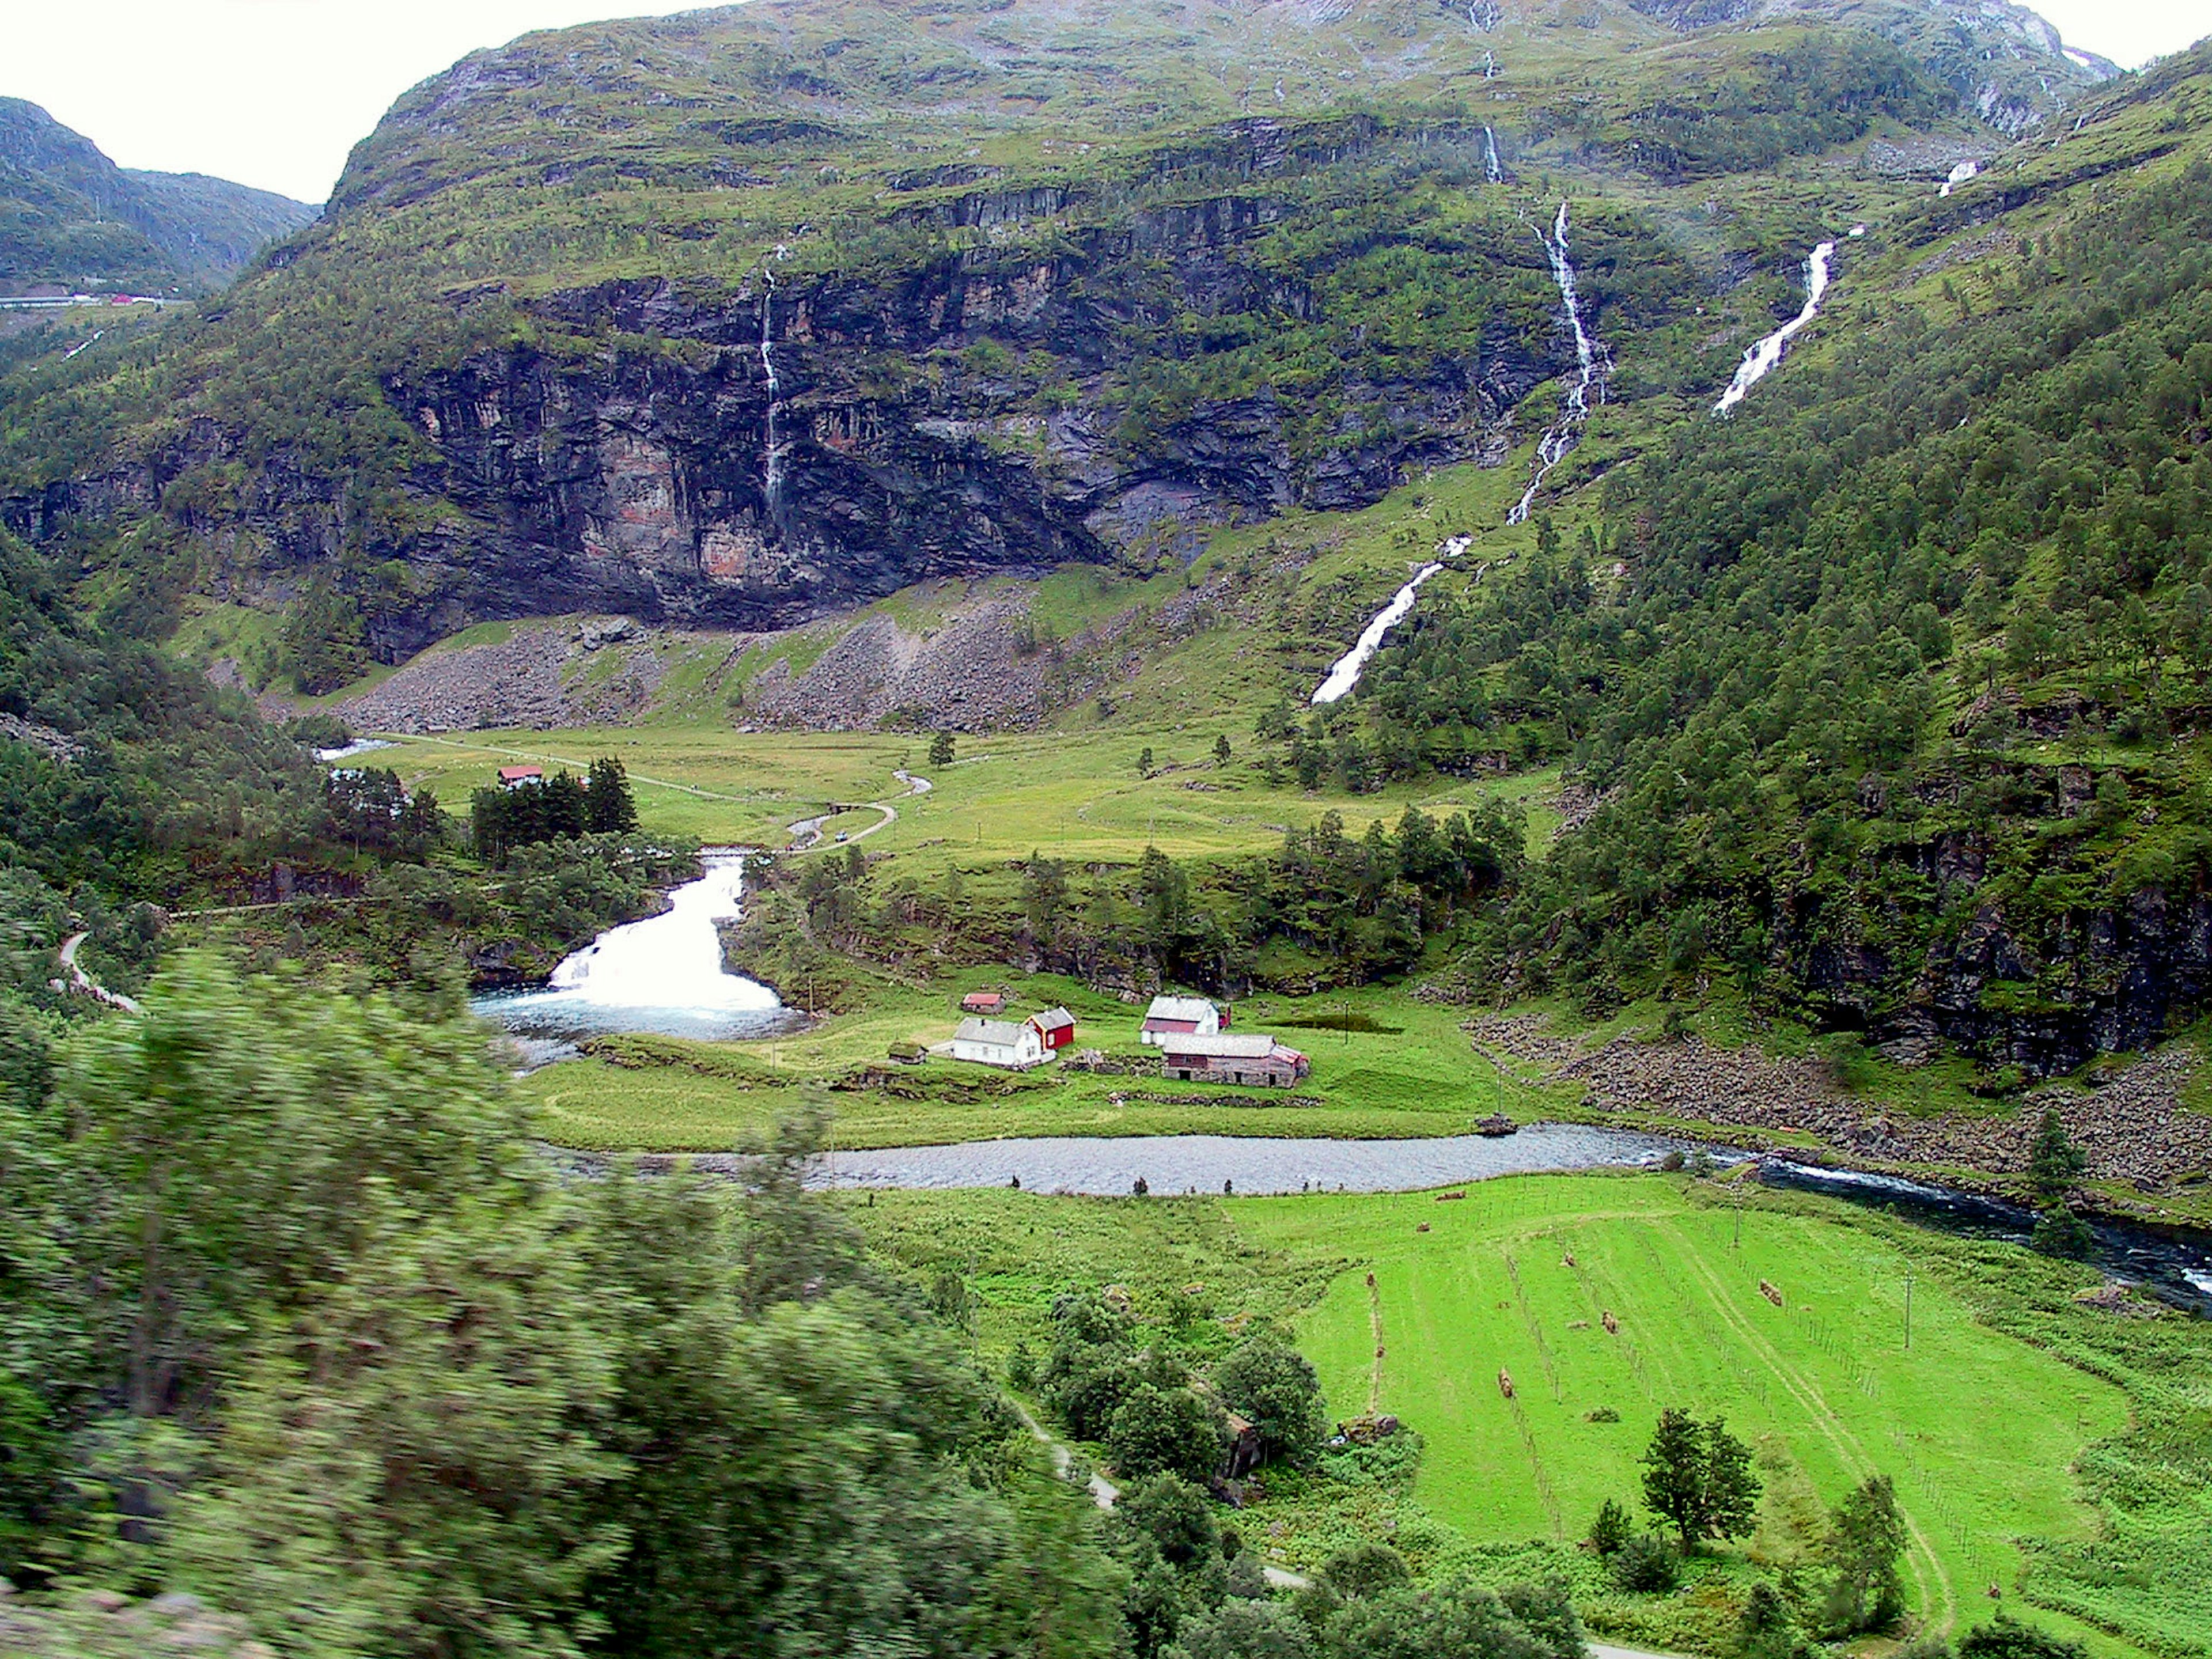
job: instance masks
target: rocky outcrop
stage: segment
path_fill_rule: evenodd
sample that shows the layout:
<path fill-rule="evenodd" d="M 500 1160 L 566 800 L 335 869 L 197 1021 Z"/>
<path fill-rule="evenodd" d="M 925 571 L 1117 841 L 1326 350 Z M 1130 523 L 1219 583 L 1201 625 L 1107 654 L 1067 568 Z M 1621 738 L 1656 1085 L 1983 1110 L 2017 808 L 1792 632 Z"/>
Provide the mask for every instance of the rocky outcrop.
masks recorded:
<path fill-rule="evenodd" d="M 1910 1115 L 1887 1103 L 1855 1098 L 1838 1085 L 1832 1067 L 1816 1059 L 1775 1059 L 1752 1047 L 1717 1049 L 1693 1037 L 1670 1043 L 1620 1037 L 1593 1048 L 1552 1030 L 1540 1018 L 1488 1016 L 1468 1024 L 1475 1042 L 1541 1066 L 1548 1080 L 1580 1084 L 1589 1104 L 1601 1110 L 1646 1113 L 1750 1131 L 1755 1142 L 1787 1147 L 1806 1133 L 1857 1160 L 1896 1165 L 1932 1165 L 2012 1176 L 2025 1172 L 2045 1106 L 2054 1109 L 2087 1157 L 2091 1180 L 2127 1182 L 2150 1192 L 2212 1170 L 2212 1116 L 2187 1108 L 2180 1091 L 2199 1064 L 2193 1050 L 2172 1046 L 2085 1090 L 2056 1085 L 2026 1095 L 2015 1110 Z"/>
<path fill-rule="evenodd" d="M 2100 1054 L 2146 1050 L 2165 1037 L 2177 1016 L 2202 1006 L 2212 989 L 2212 896 L 2167 894 L 2154 888 L 2102 907 L 2061 911 L 2024 924 L 1996 903 L 1975 908 L 1954 936 L 1940 937 L 1915 958 L 1882 943 L 1878 919 L 1856 914 L 1790 918 L 1780 930 L 1778 959 L 1830 1024 L 1861 1028 L 1887 1053 L 1907 1062 L 1934 1053 L 1939 1042 L 1971 1054 L 1987 1067 L 2032 1079 L 2073 1071 Z M 1919 848 L 1936 890 L 1972 892 L 1988 849 L 1978 837 L 1961 835 Z"/>
<path fill-rule="evenodd" d="M 1530 389 L 1565 366 L 1556 330 L 1516 309 L 1520 285 L 1541 280 L 1533 246 L 1493 270 L 1497 296 L 1478 351 L 1386 361 L 1401 379 L 1332 378 L 1322 415 L 1313 395 L 1226 382 L 1207 395 L 1201 348 L 1178 341 L 1168 321 L 1218 318 L 1230 331 L 1303 329 L 1318 307 L 1309 279 L 1250 251 L 1255 240 L 1327 210 L 1301 170 L 1353 164 L 1382 144 L 1452 143 L 1450 131 L 1383 133 L 1371 118 L 1228 123 L 1147 158 L 1159 176 L 1089 179 L 1082 189 L 979 178 L 962 193 L 886 209 L 880 257 L 861 252 L 831 272 L 779 266 L 707 278 L 641 277 L 525 296 L 490 282 L 441 294 L 443 333 L 478 344 L 395 357 L 379 372 L 385 411 L 410 430 L 407 445 L 377 437 L 394 475 L 375 485 L 204 417 L 160 434 L 155 453 L 0 501 L 0 520 L 33 542 L 52 542 L 87 520 L 115 526 L 158 512 L 201 552 L 203 578 L 224 597 L 265 610 L 289 607 L 313 571 L 327 571 L 359 607 L 373 655 L 396 664 L 477 620 L 608 611 L 671 626 L 763 631 L 806 624 L 930 579 L 1039 572 L 1067 562 L 1196 552 L 1210 529 L 1302 507 L 1331 511 L 1372 503 L 1417 466 L 1501 458 L 1510 412 Z"/>

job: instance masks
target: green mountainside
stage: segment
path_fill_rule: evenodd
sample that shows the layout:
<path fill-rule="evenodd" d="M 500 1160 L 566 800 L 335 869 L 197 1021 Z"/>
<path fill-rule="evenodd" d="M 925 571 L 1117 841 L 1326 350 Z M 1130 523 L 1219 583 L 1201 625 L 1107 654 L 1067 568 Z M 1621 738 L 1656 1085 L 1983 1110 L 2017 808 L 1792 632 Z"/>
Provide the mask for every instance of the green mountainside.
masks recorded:
<path fill-rule="evenodd" d="M 1297 846 L 1265 874 L 1211 868 L 1176 925 L 1019 945 L 1074 972 L 1106 963 L 1236 990 L 1279 958 L 1328 978 L 1424 970 L 1448 988 L 1569 993 L 1595 1013 L 1624 999 L 1733 992 L 1906 1056 L 1963 1049 L 1996 1088 L 2154 1041 L 2212 989 L 2196 726 L 2207 662 L 2203 49 L 2133 77 L 2076 61 L 2033 15 L 2003 5 L 1286 7 L 884 7 L 793 3 L 528 36 L 416 88 L 356 151 L 326 216 L 191 319 L 14 374 L 0 427 L 8 521 L 120 614 L 315 695 L 489 620 L 604 611 L 703 630 L 803 627 L 693 687 L 707 708 L 825 725 L 845 617 L 928 580 L 984 579 L 1026 619 L 988 649 L 1043 664 L 1018 723 L 1210 718 L 1255 732 L 1269 775 L 1354 796 L 1425 777 L 1564 773 L 1566 832 L 1476 885 L 1368 848 L 1348 918 L 1230 902 L 1252 883 L 1304 879 Z M 1352 696 L 1301 711 L 1330 659 L 1434 550 L 1453 550 Z M 1816 242 L 1837 283 L 1790 359 L 1725 420 L 1711 411 L 1749 343 L 1796 312 Z M 985 728 L 1015 715 L 987 689 L 861 718 Z M 1053 568 L 1095 568 L 1132 608 L 1058 623 Z"/>
<path fill-rule="evenodd" d="M 119 169 L 89 141 L 53 120 L 43 109 L 19 99 L 0 98 L 0 293 L 18 293 L 43 283 L 85 291 L 202 292 L 227 283 L 263 246 L 310 223 L 316 210 L 281 196 L 205 176 Z"/>

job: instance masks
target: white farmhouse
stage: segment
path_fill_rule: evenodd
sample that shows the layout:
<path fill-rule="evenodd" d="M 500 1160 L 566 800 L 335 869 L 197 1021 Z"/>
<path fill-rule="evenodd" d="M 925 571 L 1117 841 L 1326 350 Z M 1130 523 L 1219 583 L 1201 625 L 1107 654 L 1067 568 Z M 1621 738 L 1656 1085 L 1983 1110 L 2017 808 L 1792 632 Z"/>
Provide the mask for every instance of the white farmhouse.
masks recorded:
<path fill-rule="evenodd" d="M 1152 998 L 1140 1030 L 1140 1042 L 1148 1046 L 1160 1047 L 1170 1038 L 1217 1036 L 1228 1023 L 1221 1010 L 1205 998 L 1183 998 L 1162 995 Z"/>
<path fill-rule="evenodd" d="M 1017 1022 L 973 1018 L 962 1020 L 950 1044 L 952 1059 L 1011 1069 L 1025 1069 L 1042 1063 L 1047 1056 L 1042 1036 L 1035 1022 Z"/>

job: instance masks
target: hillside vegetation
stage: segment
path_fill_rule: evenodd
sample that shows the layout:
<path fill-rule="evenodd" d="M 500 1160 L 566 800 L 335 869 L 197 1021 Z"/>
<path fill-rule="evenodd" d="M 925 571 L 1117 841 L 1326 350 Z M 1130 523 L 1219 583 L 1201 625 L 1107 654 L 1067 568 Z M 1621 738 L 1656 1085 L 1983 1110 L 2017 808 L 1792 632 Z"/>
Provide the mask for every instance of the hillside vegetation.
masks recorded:
<path fill-rule="evenodd" d="M 40 107 L 18 99 L 0 97 L 0 292 L 15 293 L 41 283 L 98 292 L 200 293 L 224 284 L 266 245 L 299 229 L 314 217 L 314 209 L 277 195 L 205 176 L 119 169 L 88 140 L 57 123 Z"/>

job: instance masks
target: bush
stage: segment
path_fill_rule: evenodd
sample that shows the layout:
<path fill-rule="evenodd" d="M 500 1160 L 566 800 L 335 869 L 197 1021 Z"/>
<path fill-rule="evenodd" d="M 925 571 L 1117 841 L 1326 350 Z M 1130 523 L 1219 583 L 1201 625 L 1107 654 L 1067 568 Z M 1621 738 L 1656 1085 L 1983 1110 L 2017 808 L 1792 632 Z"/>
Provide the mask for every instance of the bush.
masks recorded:
<path fill-rule="evenodd" d="M 1589 1547 L 1599 1555 L 1608 1559 L 1618 1553 L 1632 1538 L 1629 1514 L 1618 1501 L 1608 1498 L 1601 1505 L 1594 1521 L 1587 1539 Z"/>
<path fill-rule="evenodd" d="M 1992 1624 L 1976 1628 L 1960 1641 L 1957 1650 L 1959 1659 L 2087 1659 L 2087 1650 L 2080 1644 L 2016 1620 L 2008 1614 L 2000 1614 Z"/>
<path fill-rule="evenodd" d="M 2071 1211 L 2058 1206 L 2039 1215 L 2032 1231 L 2031 1248 L 2041 1254 L 2069 1260 L 2085 1260 L 2094 1251 L 2095 1238 L 2089 1226 Z"/>
<path fill-rule="evenodd" d="M 1352 1601 L 1371 1596 L 1411 1582 L 1411 1570 L 1402 1555 L 1387 1545 L 1370 1543 L 1351 1547 L 1331 1556 L 1319 1570 L 1319 1580 L 1341 1597 Z"/>
<path fill-rule="evenodd" d="M 1680 1583 L 1680 1559 L 1674 1550 L 1662 1538 L 1646 1535 L 1629 1538 L 1611 1558 L 1609 1577 L 1616 1589 L 1627 1593 L 1656 1595 L 1672 1592 Z"/>

